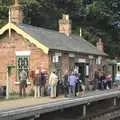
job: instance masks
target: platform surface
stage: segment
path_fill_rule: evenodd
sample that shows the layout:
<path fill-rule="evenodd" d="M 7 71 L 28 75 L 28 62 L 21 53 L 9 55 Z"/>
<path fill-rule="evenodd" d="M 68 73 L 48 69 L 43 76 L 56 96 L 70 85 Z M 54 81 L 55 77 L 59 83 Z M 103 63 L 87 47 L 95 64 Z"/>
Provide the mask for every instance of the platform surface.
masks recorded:
<path fill-rule="evenodd" d="M 97 101 L 110 98 L 116 97 L 120 97 L 120 90 L 116 89 L 111 89 L 113 90 L 97 91 L 99 90 L 95 91 L 89 92 L 84 93 L 84 95 L 78 97 L 72 98 L 64 98 L 63 96 L 59 96 L 59 97 L 53 99 L 48 96 L 47 97 L 35 98 L 31 97 L 27 97 L 19 99 L 13 100 L 8 100 L 0 101 L 0 120 L 8 119 L 10 120 L 12 117 L 12 120 L 17 119 L 21 119 L 19 118 L 33 116 L 37 114 L 41 114 L 54 111 L 61 109 L 62 109 L 79 105 L 87 104 L 88 103 Z"/>

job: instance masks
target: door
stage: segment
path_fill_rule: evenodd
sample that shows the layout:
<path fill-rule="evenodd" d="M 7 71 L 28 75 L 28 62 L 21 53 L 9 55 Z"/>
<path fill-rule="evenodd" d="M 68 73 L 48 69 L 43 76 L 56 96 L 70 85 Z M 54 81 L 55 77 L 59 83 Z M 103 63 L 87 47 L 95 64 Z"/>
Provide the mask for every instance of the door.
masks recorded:
<path fill-rule="evenodd" d="M 84 84 L 85 82 L 85 63 L 75 63 L 75 66 L 78 67 L 78 72 L 80 75 L 80 81 L 81 79 Z"/>

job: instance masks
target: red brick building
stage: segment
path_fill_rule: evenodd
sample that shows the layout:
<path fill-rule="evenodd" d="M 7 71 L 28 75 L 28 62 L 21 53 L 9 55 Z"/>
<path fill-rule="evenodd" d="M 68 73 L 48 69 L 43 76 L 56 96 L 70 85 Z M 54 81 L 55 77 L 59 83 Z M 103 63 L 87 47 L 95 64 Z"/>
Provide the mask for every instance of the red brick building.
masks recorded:
<path fill-rule="evenodd" d="M 103 51 L 103 46 L 101 41 L 100 40 L 97 44 L 98 49 L 90 43 L 85 40 L 81 37 L 77 36 L 71 34 L 71 22 L 68 15 L 63 15 L 63 17 L 59 22 L 59 32 L 42 28 L 40 27 L 35 27 L 30 25 L 22 24 L 23 16 L 22 9 L 21 11 L 21 6 L 16 2 L 11 8 L 11 12 L 9 20 L 9 23 L 2 28 L 0 30 L 0 82 L 0 86 L 6 85 L 7 73 L 7 69 L 9 64 L 15 66 L 15 70 L 12 73 L 12 75 L 10 79 L 10 90 L 11 92 L 16 91 L 18 91 L 19 81 L 19 74 L 22 69 L 25 69 L 28 73 L 28 89 L 32 88 L 32 81 L 29 76 L 29 72 L 30 73 L 39 67 L 45 68 L 48 73 L 49 74 L 52 69 L 56 69 L 60 80 L 61 80 L 65 70 L 73 71 L 75 68 L 80 74 L 81 72 L 81 78 L 87 86 L 88 81 L 86 80 L 92 80 L 95 70 L 99 68 L 99 69 L 103 70 L 104 63 L 103 61 L 106 56 L 106 55 Z"/>

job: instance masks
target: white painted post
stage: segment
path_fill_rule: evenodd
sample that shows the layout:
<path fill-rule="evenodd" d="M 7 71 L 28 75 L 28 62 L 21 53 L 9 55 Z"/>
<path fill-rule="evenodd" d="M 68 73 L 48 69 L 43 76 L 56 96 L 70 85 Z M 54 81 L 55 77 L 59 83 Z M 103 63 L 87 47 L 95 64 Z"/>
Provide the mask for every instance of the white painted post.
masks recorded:
<path fill-rule="evenodd" d="M 82 37 L 82 29 L 80 27 L 80 37 Z"/>
<path fill-rule="evenodd" d="M 116 106 L 117 104 L 117 99 L 115 97 L 113 100 L 113 105 Z"/>
<path fill-rule="evenodd" d="M 35 113 L 35 118 L 39 118 L 40 117 L 40 113 Z"/>
<path fill-rule="evenodd" d="M 7 74 L 6 87 L 6 99 L 9 99 L 9 76 L 8 73 L 9 75 L 8 70 L 8 66 L 7 68 Z M 11 11 L 9 7 L 9 25 L 11 23 Z M 11 27 L 9 26 L 9 42 L 11 39 Z"/>
<path fill-rule="evenodd" d="M 87 117 L 86 116 L 86 105 L 84 103 L 83 108 L 83 118 Z"/>

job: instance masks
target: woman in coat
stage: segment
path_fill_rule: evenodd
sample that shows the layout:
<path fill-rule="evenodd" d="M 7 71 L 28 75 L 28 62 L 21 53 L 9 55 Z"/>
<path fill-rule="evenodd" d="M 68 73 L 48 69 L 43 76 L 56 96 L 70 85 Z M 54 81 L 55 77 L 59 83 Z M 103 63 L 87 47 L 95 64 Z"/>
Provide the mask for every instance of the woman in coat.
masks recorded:
<path fill-rule="evenodd" d="M 57 76 L 55 71 L 54 71 L 52 72 L 51 73 L 49 79 L 50 90 L 50 94 L 51 98 L 55 98 L 56 96 L 56 89 L 58 81 L 58 76 Z"/>

